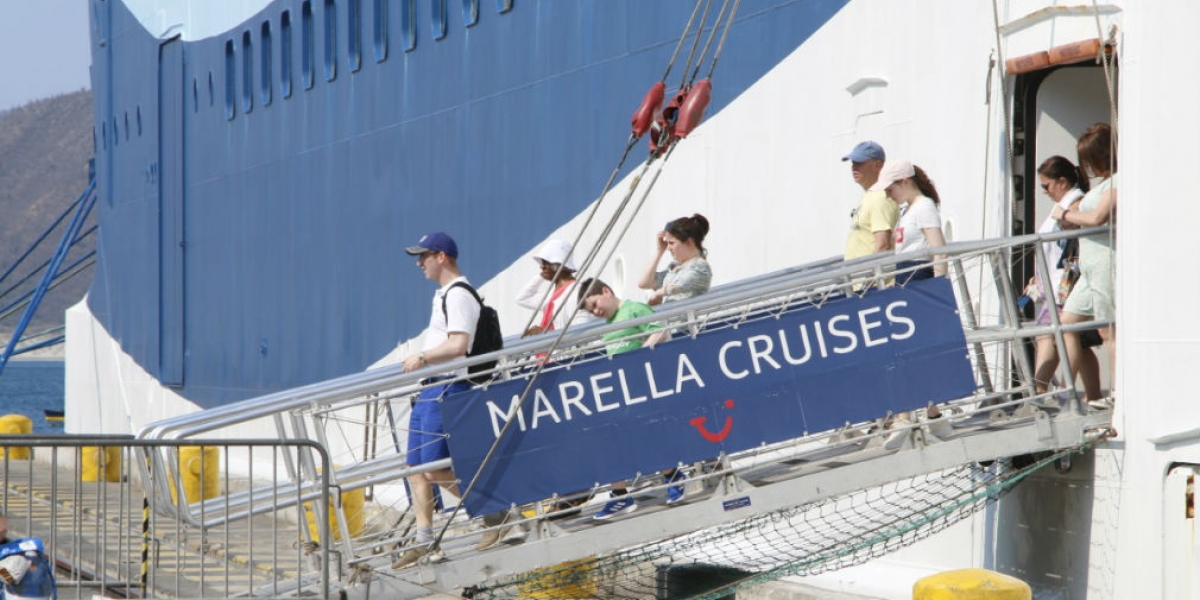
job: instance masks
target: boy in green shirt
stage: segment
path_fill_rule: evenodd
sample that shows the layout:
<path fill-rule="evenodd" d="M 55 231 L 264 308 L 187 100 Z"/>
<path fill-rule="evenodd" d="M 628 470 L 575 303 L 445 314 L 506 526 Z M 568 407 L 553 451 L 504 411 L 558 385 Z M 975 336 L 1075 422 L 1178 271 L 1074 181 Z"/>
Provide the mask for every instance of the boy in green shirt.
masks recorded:
<path fill-rule="evenodd" d="M 607 284 L 597 278 L 589 278 L 580 284 L 578 297 L 581 309 L 611 323 L 629 320 L 653 314 L 652 308 L 647 304 L 631 300 L 621 301 Z M 603 335 L 604 341 L 608 342 L 607 351 L 610 356 L 634 350 L 643 346 L 645 338 L 644 334 L 661 329 L 661 323 L 648 323 L 623 329 Z"/>
<path fill-rule="evenodd" d="M 582 309 L 611 323 L 634 319 L 654 313 L 651 307 L 645 303 L 629 300 L 621 301 L 607 284 L 595 277 L 582 282 L 579 288 L 579 302 Z M 662 325 L 657 322 L 628 327 L 605 335 L 603 339 L 608 342 L 607 351 L 609 356 L 638 349 L 645 345 L 647 334 L 661 329 Z M 637 501 L 628 494 L 626 481 L 612 484 L 611 492 L 614 498 L 592 517 L 598 520 L 606 520 L 618 515 L 630 513 L 637 509 Z M 684 498 L 684 487 L 681 482 L 687 477 L 680 471 L 671 469 L 663 473 L 665 483 L 676 483 L 668 488 L 668 504 L 674 504 Z"/>

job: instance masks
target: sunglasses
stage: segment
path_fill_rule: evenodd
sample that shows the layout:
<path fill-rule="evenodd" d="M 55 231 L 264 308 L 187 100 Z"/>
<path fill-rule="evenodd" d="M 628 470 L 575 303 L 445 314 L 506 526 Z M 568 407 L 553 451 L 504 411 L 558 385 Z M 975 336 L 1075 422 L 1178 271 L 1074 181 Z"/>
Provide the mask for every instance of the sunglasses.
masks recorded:
<path fill-rule="evenodd" d="M 1050 185 L 1049 183 L 1042 183 L 1044 184 L 1040 184 L 1040 185 L 1043 190 L 1044 191 L 1048 192 Z"/>

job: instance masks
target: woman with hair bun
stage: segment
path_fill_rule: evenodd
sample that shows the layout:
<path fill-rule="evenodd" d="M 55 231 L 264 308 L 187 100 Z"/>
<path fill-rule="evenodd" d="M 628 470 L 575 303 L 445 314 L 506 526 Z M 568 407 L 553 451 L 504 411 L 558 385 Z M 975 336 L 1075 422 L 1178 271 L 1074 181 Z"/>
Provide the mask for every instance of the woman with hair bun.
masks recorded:
<path fill-rule="evenodd" d="M 653 305 L 690 298 L 707 292 L 711 284 L 712 272 L 706 259 L 707 253 L 702 244 L 709 230 L 708 220 L 698 213 L 688 217 L 682 217 L 668 222 L 662 231 L 655 234 L 657 252 L 638 282 L 638 288 L 653 290 L 647 303 Z M 657 269 L 662 257 L 669 250 L 673 260 L 664 271 Z"/>
<path fill-rule="evenodd" d="M 711 285 L 712 273 L 706 258 L 707 252 L 703 244 L 709 230 L 708 220 L 698 213 L 688 217 L 682 217 L 668 222 L 662 231 L 658 232 L 655 237 L 657 252 L 638 282 L 639 289 L 653 290 L 647 302 L 650 306 L 683 300 L 706 293 Z M 664 483 L 669 484 L 667 492 L 667 505 L 674 505 L 685 498 L 685 482 L 688 477 L 683 470 L 673 468 L 661 472 Z M 671 329 L 665 328 L 647 337 L 644 346 L 652 347 L 664 339 L 669 339 Z M 656 270 L 664 253 L 669 251 L 673 259 L 666 270 Z"/>

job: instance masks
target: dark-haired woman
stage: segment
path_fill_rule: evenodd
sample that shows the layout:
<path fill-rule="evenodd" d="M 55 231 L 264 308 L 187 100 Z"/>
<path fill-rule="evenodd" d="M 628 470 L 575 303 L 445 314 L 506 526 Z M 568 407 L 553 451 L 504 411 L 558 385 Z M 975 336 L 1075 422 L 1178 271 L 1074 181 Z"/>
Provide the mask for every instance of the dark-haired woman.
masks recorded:
<path fill-rule="evenodd" d="M 1107 224 L 1114 220 L 1117 204 L 1117 182 L 1116 141 L 1108 124 L 1098 123 L 1088 128 L 1079 139 L 1076 146 L 1080 165 L 1084 172 L 1100 179 L 1084 197 L 1077 210 L 1056 207 L 1052 216 L 1065 225 L 1092 227 Z M 1075 284 L 1063 308 L 1063 322 L 1068 324 L 1096 320 L 1112 321 L 1115 317 L 1114 245 L 1115 235 L 1111 233 L 1081 238 L 1079 244 L 1080 278 Z M 1077 372 L 1083 349 L 1079 334 L 1064 334 L 1072 369 Z M 1104 342 L 1109 345 L 1110 367 L 1115 373 L 1115 324 L 1097 329 Z M 1100 399 L 1088 396 L 1088 400 Z"/>
<path fill-rule="evenodd" d="M 695 297 L 709 291 L 712 278 L 712 271 L 706 259 L 707 253 L 703 244 L 709 230 L 708 220 L 698 213 L 688 217 L 682 217 L 668 222 L 662 231 L 657 233 L 655 238 L 657 252 L 638 282 L 639 289 L 653 290 L 647 303 L 651 305 L 663 304 Z M 685 493 L 684 481 L 687 477 L 682 470 L 669 469 L 662 472 L 664 482 L 670 484 L 667 493 L 667 504 L 672 505 L 683 500 Z M 644 345 L 651 347 L 670 336 L 668 327 L 648 337 Z M 656 270 L 664 253 L 669 251 L 673 259 L 666 270 Z"/>
<path fill-rule="evenodd" d="M 1053 156 L 1043 162 L 1037 171 L 1040 186 L 1047 197 L 1054 201 L 1056 207 L 1066 210 L 1076 210 L 1088 187 L 1088 179 L 1081 177 L 1077 167 L 1067 157 Z M 1062 277 L 1063 248 L 1059 241 L 1043 242 L 1043 251 L 1050 269 L 1050 286 L 1048 291 L 1036 275 L 1030 280 L 1025 293 L 1035 300 L 1036 323 L 1040 325 L 1051 324 L 1050 309 L 1061 310 L 1062 301 L 1059 287 Z M 1036 350 L 1034 383 L 1037 394 L 1046 392 L 1058 366 L 1059 358 L 1054 336 L 1044 335 L 1036 338 Z M 1098 396 L 1100 388 L 1099 366 L 1095 354 L 1087 348 L 1079 356 L 1079 370 L 1087 397 Z M 1038 233 L 1053 233 L 1063 229 L 1051 213 L 1038 228 Z"/>
<path fill-rule="evenodd" d="M 893 233 L 895 251 L 897 255 L 944 246 L 945 242 L 939 210 L 940 199 L 933 184 L 924 171 L 905 160 L 896 160 L 885 163 L 878 180 L 869 190 L 874 191 L 885 191 L 900 207 L 901 213 Z M 902 285 L 912 281 L 946 275 L 946 266 L 943 255 L 936 255 L 937 262 L 931 262 L 927 259 L 898 262 L 896 266 L 898 274 L 897 281 Z"/>
<path fill-rule="evenodd" d="M 638 282 L 639 289 L 653 290 L 647 303 L 653 305 L 690 298 L 707 292 L 711 284 L 712 272 L 706 257 L 707 253 L 703 246 L 703 242 L 709 230 L 709 224 L 706 218 L 698 213 L 688 217 L 682 217 L 668 222 L 662 231 L 655 234 L 657 252 Z M 657 270 L 663 254 L 669 251 L 673 259 L 666 270 Z"/>

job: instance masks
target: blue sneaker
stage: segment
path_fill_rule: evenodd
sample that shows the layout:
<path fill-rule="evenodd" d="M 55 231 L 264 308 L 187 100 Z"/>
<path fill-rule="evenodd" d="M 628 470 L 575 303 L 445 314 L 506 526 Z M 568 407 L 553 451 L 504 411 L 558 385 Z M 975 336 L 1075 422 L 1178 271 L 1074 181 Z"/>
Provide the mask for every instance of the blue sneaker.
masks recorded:
<path fill-rule="evenodd" d="M 631 496 L 626 495 L 614 499 L 605 504 L 602 510 L 596 513 L 592 518 L 598 520 L 607 520 L 618 515 L 630 513 L 637 509 L 637 503 Z"/>
<path fill-rule="evenodd" d="M 664 476 L 664 483 L 677 485 L 671 485 L 667 490 L 667 505 L 673 505 L 681 501 L 685 498 L 686 492 L 684 484 L 688 477 L 682 470 L 676 470 L 673 476 Z"/>

